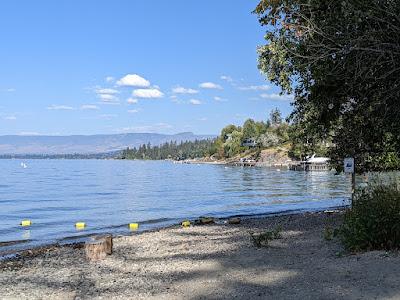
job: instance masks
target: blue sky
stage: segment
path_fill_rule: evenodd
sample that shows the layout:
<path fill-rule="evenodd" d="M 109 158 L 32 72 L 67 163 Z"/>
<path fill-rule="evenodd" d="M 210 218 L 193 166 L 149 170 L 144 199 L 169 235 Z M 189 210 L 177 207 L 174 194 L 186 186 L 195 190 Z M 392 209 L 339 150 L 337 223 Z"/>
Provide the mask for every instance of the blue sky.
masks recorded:
<path fill-rule="evenodd" d="M 277 107 L 286 115 L 291 111 L 290 96 L 279 96 L 279 89 L 268 82 L 257 68 L 256 46 L 263 44 L 264 31 L 259 24 L 255 15 L 251 14 L 258 1 L 240 0 L 202 0 L 156 0 L 152 1 L 126 0 L 72 0 L 42 1 L 3 0 L 0 4 L 0 135 L 11 134 L 40 134 L 57 135 L 144 132 L 174 133 L 188 131 L 200 134 L 216 134 L 227 124 L 240 124 L 246 119 L 266 120 L 271 109 Z"/>

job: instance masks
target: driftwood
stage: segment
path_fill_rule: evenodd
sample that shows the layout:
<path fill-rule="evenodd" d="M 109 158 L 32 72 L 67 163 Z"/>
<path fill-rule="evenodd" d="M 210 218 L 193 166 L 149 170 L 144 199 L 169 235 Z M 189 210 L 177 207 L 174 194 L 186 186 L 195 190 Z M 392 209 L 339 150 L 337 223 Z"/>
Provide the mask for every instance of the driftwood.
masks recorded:
<path fill-rule="evenodd" d="M 241 220 L 239 217 L 232 217 L 228 219 L 228 223 L 231 224 L 240 224 Z"/>
<path fill-rule="evenodd" d="M 91 240 L 86 242 L 85 245 L 85 251 L 86 255 L 89 260 L 99 260 L 104 259 L 107 255 L 111 255 L 113 250 L 113 242 L 111 234 L 106 236 L 97 236 L 95 237 Z"/>
<path fill-rule="evenodd" d="M 195 224 L 198 225 L 202 225 L 213 224 L 215 223 L 215 219 L 212 217 L 200 217 L 199 219 L 195 220 Z"/>

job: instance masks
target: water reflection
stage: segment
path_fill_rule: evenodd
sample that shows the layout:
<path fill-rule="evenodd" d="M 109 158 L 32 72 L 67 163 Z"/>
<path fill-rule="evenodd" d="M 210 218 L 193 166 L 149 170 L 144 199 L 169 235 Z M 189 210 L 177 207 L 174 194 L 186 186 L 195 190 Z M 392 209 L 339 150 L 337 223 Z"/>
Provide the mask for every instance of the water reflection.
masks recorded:
<path fill-rule="evenodd" d="M 31 238 L 31 231 L 27 229 L 25 229 L 22 231 L 21 238 L 23 240 L 30 240 Z"/>

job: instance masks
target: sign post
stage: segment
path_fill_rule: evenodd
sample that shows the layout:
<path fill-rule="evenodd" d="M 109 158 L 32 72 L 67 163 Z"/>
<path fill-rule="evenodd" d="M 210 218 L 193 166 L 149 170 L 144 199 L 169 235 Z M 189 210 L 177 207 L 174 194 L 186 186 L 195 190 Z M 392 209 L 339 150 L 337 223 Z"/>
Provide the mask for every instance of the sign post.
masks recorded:
<path fill-rule="evenodd" d="M 344 172 L 346 173 L 350 173 L 352 177 L 352 202 L 351 204 L 353 205 L 355 189 L 355 161 L 353 157 L 349 157 L 344 159 Z"/>

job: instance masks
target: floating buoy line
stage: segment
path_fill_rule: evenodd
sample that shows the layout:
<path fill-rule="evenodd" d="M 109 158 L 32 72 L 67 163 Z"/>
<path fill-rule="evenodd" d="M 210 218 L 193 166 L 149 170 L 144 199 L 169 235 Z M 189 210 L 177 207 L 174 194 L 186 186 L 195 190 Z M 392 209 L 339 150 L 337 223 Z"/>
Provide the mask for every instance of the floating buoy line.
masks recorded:
<path fill-rule="evenodd" d="M 181 227 L 186 228 L 190 227 L 194 225 L 202 225 L 213 224 L 215 223 L 215 219 L 211 217 L 200 217 L 199 219 L 194 221 L 194 223 L 193 223 L 189 220 L 184 220 L 180 223 Z M 87 226 L 86 222 L 83 221 L 79 221 L 74 224 L 75 229 L 79 231 L 84 230 L 88 227 Z M 30 227 L 32 226 L 33 222 L 29 219 L 23 219 L 19 224 L 20 226 L 25 228 Z M 128 223 L 127 226 L 130 231 L 136 231 L 139 229 L 140 225 L 139 223 Z M 230 220 L 224 222 L 224 223 L 235 224 L 240 224 L 240 218 L 238 217 L 232 217 L 228 219 Z"/>

